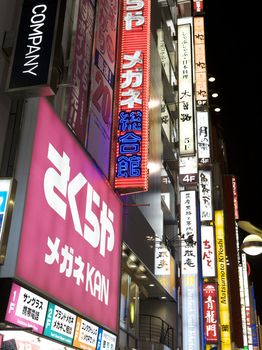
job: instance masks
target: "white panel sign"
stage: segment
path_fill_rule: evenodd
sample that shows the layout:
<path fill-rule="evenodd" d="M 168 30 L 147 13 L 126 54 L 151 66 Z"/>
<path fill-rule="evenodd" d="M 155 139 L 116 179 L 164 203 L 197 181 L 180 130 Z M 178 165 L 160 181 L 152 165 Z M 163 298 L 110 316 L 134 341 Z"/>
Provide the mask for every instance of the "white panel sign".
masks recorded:
<path fill-rule="evenodd" d="M 209 127 L 209 123 L 208 112 L 197 112 L 197 132 L 198 152 L 199 162 L 202 163 L 206 163 L 210 161 L 210 144 Z"/>
<path fill-rule="evenodd" d="M 181 249 L 181 268 L 182 274 L 198 274 L 197 253 L 197 234 L 196 211 L 196 191 L 180 191 L 181 199 L 180 197 L 181 213 Z"/>
<path fill-rule="evenodd" d="M 170 275 L 170 254 L 168 250 L 165 245 L 160 242 L 156 241 L 155 248 L 155 275 Z"/>
<path fill-rule="evenodd" d="M 183 350 L 200 350 L 200 325 L 199 306 L 198 297 L 199 293 L 198 288 L 198 280 L 197 275 L 182 275 L 182 308 L 183 330 Z"/>
<path fill-rule="evenodd" d="M 192 71 L 192 55 L 191 44 L 192 40 L 191 33 L 191 24 L 184 24 L 182 25 L 178 25 L 178 59 L 179 89 L 179 139 L 180 155 L 183 156 L 192 155 L 195 153 L 194 132 L 193 104 Z"/>
<path fill-rule="evenodd" d="M 212 226 L 206 226 L 202 225 L 201 228 L 201 251 L 202 269 L 202 273 L 203 277 L 214 277 L 216 276 L 215 265 L 215 253 L 214 234 L 214 230 Z"/>
<path fill-rule="evenodd" d="M 203 221 L 209 221 L 213 220 L 213 215 L 212 196 L 212 192 L 211 171 L 201 171 L 203 170 L 199 171 L 199 189 L 200 209 L 200 220 Z"/>

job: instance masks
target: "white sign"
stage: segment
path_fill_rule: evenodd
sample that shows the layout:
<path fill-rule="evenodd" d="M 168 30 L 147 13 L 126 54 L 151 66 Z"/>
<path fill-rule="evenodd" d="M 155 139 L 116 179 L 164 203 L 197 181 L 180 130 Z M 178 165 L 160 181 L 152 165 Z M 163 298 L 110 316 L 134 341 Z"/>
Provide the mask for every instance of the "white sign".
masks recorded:
<path fill-rule="evenodd" d="M 180 214 L 181 222 L 181 268 L 182 274 L 190 274 L 190 275 L 198 273 L 197 244 L 197 234 L 196 211 L 196 191 L 181 191 L 180 194 L 181 216 Z"/>
<path fill-rule="evenodd" d="M 96 350 L 115 350 L 116 342 L 116 337 L 115 335 L 104 330 L 100 328 L 99 330 L 98 341 Z"/>
<path fill-rule="evenodd" d="M 191 34 L 191 24 L 184 24 L 182 25 L 178 25 L 178 55 L 179 95 L 179 139 L 180 155 L 183 156 L 192 155 L 195 153 L 194 130 L 193 103 L 192 71 L 192 52 L 191 45 L 192 41 Z"/>
<path fill-rule="evenodd" d="M 170 254 L 168 250 L 165 246 L 165 245 L 158 241 L 156 241 L 155 248 L 155 275 L 170 275 Z"/>
<path fill-rule="evenodd" d="M 197 112 L 197 132 L 198 152 L 199 162 L 202 163 L 206 163 L 210 161 L 210 144 L 209 127 L 209 123 L 208 112 Z"/>
<path fill-rule="evenodd" d="M 207 226 L 201 225 L 201 247 L 202 273 L 203 277 L 214 277 L 216 276 L 215 265 L 215 253 L 214 234 L 214 230 L 212 226 Z"/>
<path fill-rule="evenodd" d="M 213 220 L 213 213 L 212 196 L 212 192 L 211 171 L 201 171 L 203 170 L 199 171 L 199 189 L 200 209 L 200 220 L 203 221 L 209 221 Z"/>
<path fill-rule="evenodd" d="M 44 331 L 44 335 L 49 337 L 60 341 L 70 345 L 72 344 L 76 320 L 76 316 L 68 311 L 52 303 L 49 303 L 46 322 Z"/>

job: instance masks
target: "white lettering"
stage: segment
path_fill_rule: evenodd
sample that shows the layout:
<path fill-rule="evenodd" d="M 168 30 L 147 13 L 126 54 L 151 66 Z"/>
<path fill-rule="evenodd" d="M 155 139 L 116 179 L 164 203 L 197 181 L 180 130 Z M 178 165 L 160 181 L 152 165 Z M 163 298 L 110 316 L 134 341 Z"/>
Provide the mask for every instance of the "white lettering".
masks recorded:
<path fill-rule="evenodd" d="M 106 279 L 104 275 L 99 272 L 101 271 L 96 270 L 92 265 L 92 268 L 88 262 L 87 264 L 86 283 L 86 287 L 85 287 L 87 292 L 90 291 L 91 295 L 95 297 L 102 302 L 104 302 L 107 306 L 108 304 L 109 292 L 109 279 Z"/>
<path fill-rule="evenodd" d="M 50 142 L 48 150 L 48 158 L 54 166 L 47 169 L 44 178 L 44 191 L 47 202 L 52 209 L 61 217 L 65 220 L 66 216 L 67 206 L 66 199 L 68 199 L 70 209 L 74 225 L 75 231 L 87 242 L 94 248 L 99 248 L 100 255 L 105 256 L 107 250 L 109 252 L 113 251 L 115 241 L 114 236 L 114 214 L 105 202 L 100 199 L 100 195 L 94 190 L 93 186 L 89 183 L 84 175 L 80 171 L 75 177 L 69 181 L 70 177 L 70 159 L 64 151 L 61 156 Z M 81 218 L 79 214 L 77 195 L 86 188 L 85 217 Z"/>
<path fill-rule="evenodd" d="M 43 26 L 46 18 L 46 15 L 42 14 L 47 10 L 47 5 L 37 5 L 32 9 L 33 16 L 32 16 L 30 22 L 31 20 L 30 28 L 32 28 L 32 32 L 28 35 L 28 40 L 31 44 L 27 45 L 28 50 L 26 54 L 25 55 L 25 62 L 23 65 L 24 67 L 31 66 L 33 66 L 29 69 L 21 71 L 25 74 L 28 73 L 32 75 L 37 76 L 36 69 L 39 65 L 38 58 L 39 60 L 40 55 L 31 55 L 34 53 L 40 50 L 41 49 L 40 44 L 42 43 L 43 37 L 43 32 L 38 29 Z"/>

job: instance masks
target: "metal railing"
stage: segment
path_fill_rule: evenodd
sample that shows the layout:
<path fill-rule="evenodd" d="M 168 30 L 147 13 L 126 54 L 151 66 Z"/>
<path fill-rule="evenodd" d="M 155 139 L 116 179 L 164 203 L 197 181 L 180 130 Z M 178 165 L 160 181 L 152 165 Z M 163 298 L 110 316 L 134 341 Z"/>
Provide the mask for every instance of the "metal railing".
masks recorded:
<path fill-rule="evenodd" d="M 146 314 L 141 314 L 139 322 L 139 340 L 142 341 L 157 343 L 160 343 L 165 345 L 172 349 L 174 348 L 174 331 L 173 327 L 172 327 L 159 317 Z"/>

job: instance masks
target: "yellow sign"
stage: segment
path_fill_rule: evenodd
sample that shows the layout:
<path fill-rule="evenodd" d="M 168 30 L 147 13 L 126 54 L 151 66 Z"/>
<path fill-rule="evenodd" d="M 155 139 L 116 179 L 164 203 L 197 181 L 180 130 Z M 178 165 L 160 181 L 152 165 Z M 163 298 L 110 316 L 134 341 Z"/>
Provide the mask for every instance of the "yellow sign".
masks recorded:
<path fill-rule="evenodd" d="M 215 221 L 216 239 L 217 261 L 218 285 L 218 300 L 219 304 L 220 324 L 221 346 L 221 350 L 231 350 L 231 343 L 230 320 L 229 306 L 228 287 L 227 273 L 226 256 L 225 246 L 224 223 L 223 212 L 224 211 L 220 210 L 215 212 Z"/>

